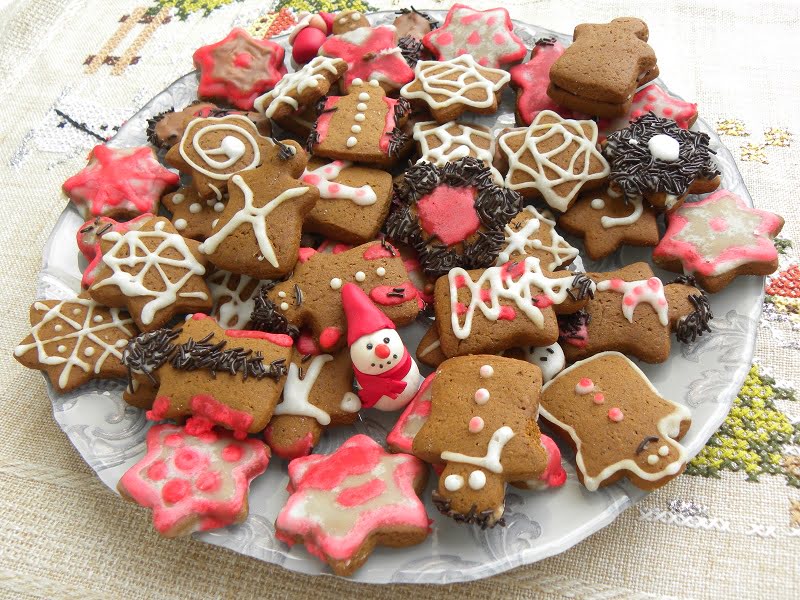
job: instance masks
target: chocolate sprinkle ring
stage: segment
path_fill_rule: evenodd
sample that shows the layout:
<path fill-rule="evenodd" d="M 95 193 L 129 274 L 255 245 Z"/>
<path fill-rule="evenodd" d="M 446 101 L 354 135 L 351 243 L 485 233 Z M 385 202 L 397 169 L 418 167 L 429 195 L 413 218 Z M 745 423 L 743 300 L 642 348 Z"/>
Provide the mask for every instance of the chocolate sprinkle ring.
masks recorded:
<path fill-rule="evenodd" d="M 263 284 L 257 292 L 254 298 L 254 308 L 251 314 L 250 321 L 250 325 L 253 330 L 261 331 L 272 333 L 286 334 L 295 339 L 299 336 L 299 328 L 289 323 L 286 317 L 268 297 L 267 292 L 276 284 L 272 282 Z"/>
<path fill-rule="evenodd" d="M 689 302 L 693 305 L 694 311 L 687 315 L 679 319 L 676 328 L 676 336 L 679 342 L 684 343 L 690 343 L 695 341 L 697 337 L 702 336 L 704 332 L 711 332 L 709 323 L 713 318 L 713 314 L 711 310 L 708 298 L 705 294 L 692 294 L 688 296 Z"/>
<path fill-rule="evenodd" d="M 491 521 L 494 511 L 490 509 L 476 513 L 476 505 L 473 504 L 469 512 L 465 514 L 452 510 L 450 501 L 445 498 L 435 489 L 432 493 L 432 501 L 435 507 L 443 514 L 460 523 L 479 525 L 482 530 L 496 526 L 506 526 L 505 520 L 502 517 L 494 521 Z"/>
<path fill-rule="evenodd" d="M 716 153 L 708 147 L 710 139 L 707 134 L 683 129 L 672 120 L 659 118 L 654 113 L 649 112 L 633 122 L 626 128 L 609 135 L 603 153 L 610 166 L 609 181 L 629 198 L 635 198 L 663 193 L 679 198 L 688 193 L 690 187 L 695 180 L 712 179 L 720 173 L 711 156 Z M 679 141 L 679 158 L 673 162 L 667 162 L 653 157 L 648 146 L 649 140 L 657 135 L 665 135 Z"/>
<path fill-rule="evenodd" d="M 209 371 L 213 379 L 218 372 L 226 372 L 232 375 L 241 374 L 244 381 L 250 376 L 259 380 L 265 377 L 277 379 L 287 374 L 285 359 L 279 359 L 265 365 L 262 353 L 240 348 L 224 349 L 227 343 L 225 339 L 215 344 L 211 343 L 213 333 L 198 341 L 190 339 L 185 343 L 178 346 L 170 362 L 174 368 L 187 371 L 204 370 Z"/>
<path fill-rule="evenodd" d="M 428 276 L 437 277 L 445 274 L 454 267 L 462 267 L 468 269 L 485 268 L 494 264 L 505 240 L 503 228 L 522 209 L 522 198 L 517 192 L 495 185 L 489 169 L 482 161 L 472 157 L 466 157 L 439 167 L 428 162 L 421 162 L 408 167 L 400 182 L 395 184 L 393 210 L 386 222 L 385 229 L 389 238 L 409 245 L 417 252 L 421 266 Z M 433 236 L 429 237 L 423 230 L 416 215 L 416 204 L 425 196 L 431 193 L 440 185 L 451 187 L 470 187 L 476 190 L 474 206 L 482 227 L 467 240 L 453 246 L 446 246 Z"/>
<path fill-rule="evenodd" d="M 412 36 L 404 36 L 398 40 L 397 45 L 400 48 L 401 54 L 408 65 L 413 69 L 420 59 L 423 49 L 423 45 L 421 41 Z"/>

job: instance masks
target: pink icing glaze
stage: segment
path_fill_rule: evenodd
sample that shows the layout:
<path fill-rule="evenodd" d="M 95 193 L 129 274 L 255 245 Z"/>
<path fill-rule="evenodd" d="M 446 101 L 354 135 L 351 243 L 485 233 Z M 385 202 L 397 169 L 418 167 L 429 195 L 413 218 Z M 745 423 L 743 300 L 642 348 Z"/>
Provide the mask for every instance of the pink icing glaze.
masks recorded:
<path fill-rule="evenodd" d="M 282 347 L 290 347 L 293 345 L 293 341 L 290 335 L 269 333 L 260 331 L 242 330 L 226 330 L 225 334 L 230 337 L 236 338 L 257 339 L 263 339 Z"/>
<path fill-rule="evenodd" d="M 548 456 L 547 467 L 540 477 L 540 481 L 544 483 L 546 487 L 553 488 L 563 486 L 568 476 L 561 463 L 561 453 L 559 448 L 549 436 L 541 435 L 541 442 Z"/>
<path fill-rule="evenodd" d="M 337 103 L 343 98 L 339 96 L 327 96 L 323 110 L 328 112 L 322 112 L 317 119 L 315 126 L 315 130 L 317 134 L 317 143 L 322 143 L 326 137 L 327 137 L 334 111 L 329 109 L 335 108 Z"/>
<path fill-rule="evenodd" d="M 676 211 L 668 216 L 668 224 L 666 233 L 653 252 L 653 258 L 675 258 L 681 261 L 686 274 L 697 273 L 706 276 L 724 273 L 741 264 L 751 262 L 770 262 L 776 260 L 778 256 L 773 240 L 783 227 L 783 219 L 774 213 L 748 207 L 740 197 L 726 189 L 721 189 L 698 202 L 684 204 Z M 736 239 L 741 242 L 728 244 L 717 255 L 705 255 L 695 244 L 680 238 L 680 234 L 688 227 L 697 214 L 698 226 L 703 227 L 705 207 L 712 207 L 719 202 L 732 200 L 736 208 L 725 215 L 725 220 L 728 225 L 726 232 L 740 216 L 754 217 L 757 223 L 754 229 Z"/>
<path fill-rule="evenodd" d="M 398 101 L 384 96 L 382 99 L 387 104 L 387 110 L 385 118 L 384 128 L 379 141 L 379 146 L 382 152 L 388 153 L 391 136 L 391 132 L 396 128 L 395 113 L 395 107 Z"/>
<path fill-rule="evenodd" d="M 443 244 L 450 246 L 464 241 L 478 230 L 481 224 L 477 212 L 474 207 L 475 191 L 472 187 L 453 187 L 445 185 L 439 185 L 430 193 L 420 198 L 416 203 L 418 219 L 423 230 L 430 236 L 436 236 Z"/>
<path fill-rule="evenodd" d="M 187 421 L 187 431 L 191 430 L 194 435 L 210 430 L 213 425 L 221 425 L 228 429 L 233 430 L 236 439 L 243 439 L 247 436 L 248 430 L 253 421 L 253 415 L 237 410 L 219 402 L 212 395 L 200 394 L 191 398 L 190 405 L 193 416 L 188 420 L 194 423 L 190 426 Z"/>
<path fill-rule="evenodd" d="M 425 379 L 417 392 L 387 436 L 387 442 L 392 449 L 402 452 L 410 453 L 415 435 L 409 432 L 409 421 L 413 418 L 420 427 L 427 419 L 431 410 L 431 400 L 430 387 L 436 375 L 435 371 Z"/>
<path fill-rule="evenodd" d="M 603 404 L 605 401 L 605 397 L 603 393 L 598 392 L 594 394 L 593 398 L 593 402 L 596 404 Z"/>
<path fill-rule="evenodd" d="M 324 560 L 349 560 L 373 532 L 401 527 L 429 530 L 429 522 L 425 508 L 414 490 L 414 482 L 424 475 L 426 465 L 415 457 L 405 454 L 389 454 L 377 443 L 365 435 L 356 435 L 345 442 L 340 448 L 330 455 L 313 455 L 291 461 L 288 468 L 292 493 L 276 520 L 276 536 L 290 544 L 295 536 L 303 537 L 308 552 Z M 335 536 L 329 532 L 331 519 L 350 525 L 344 533 Z M 316 499 L 315 505 L 327 507 L 317 512 L 311 512 L 309 500 L 312 496 Z M 365 484 L 363 476 L 370 473 L 375 476 Z"/>
<path fill-rule="evenodd" d="M 298 260 L 300 263 L 304 263 L 308 261 L 313 255 L 317 253 L 317 250 L 309 247 L 300 247 L 298 251 Z"/>
<path fill-rule="evenodd" d="M 313 434 L 309 432 L 289 446 L 282 446 L 277 444 L 273 436 L 273 431 L 272 426 L 268 426 L 264 432 L 264 436 L 265 440 L 275 455 L 287 460 L 290 460 L 308 455 L 313 448 Z"/>
<path fill-rule="evenodd" d="M 365 260 L 375 260 L 381 258 L 392 258 L 400 255 L 396 248 L 387 242 L 383 244 L 376 242 L 369 246 L 362 255 Z"/>
<path fill-rule="evenodd" d="M 409 280 L 402 284 L 394 286 L 385 285 L 372 288 L 369 292 L 369 296 L 372 301 L 383 306 L 395 306 L 413 300 L 417 298 L 417 289 Z M 402 290 L 402 296 L 394 295 L 389 295 L 398 293 L 397 290 Z"/>
<path fill-rule="evenodd" d="M 627 127 L 630 122 L 639 118 L 651 110 L 657 117 L 672 119 L 682 128 L 688 129 L 689 125 L 697 116 L 697 104 L 684 101 L 676 97 L 672 96 L 656 84 L 651 84 L 638 91 L 633 97 L 631 107 L 627 115 L 613 120 L 600 119 L 598 126 L 600 130 L 610 133 Z"/>
<path fill-rule="evenodd" d="M 321 333 L 319 340 L 320 346 L 324 349 L 330 348 L 336 345 L 341 336 L 341 331 L 338 327 L 333 326 L 325 328 Z"/>
<path fill-rule="evenodd" d="M 192 436 L 184 428 L 170 424 L 154 425 L 148 432 L 146 440 L 147 450 L 145 456 L 125 473 L 120 480 L 118 488 L 139 504 L 153 510 L 153 522 L 157 531 L 166 535 L 223 527 L 235 523 L 246 509 L 246 501 L 250 481 L 265 470 L 269 461 L 269 452 L 263 442 L 253 439 L 235 441 L 229 432 L 221 432 L 208 438 Z M 233 444 L 239 451 L 236 461 L 223 460 L 222 455 Z M 231 490 L 226 496 L 220 497 L 219 491 L 224 488 Z M 187 461 L 189 454 L 194 458 Z"/>
<path fill-rule="evenodd" d="M 166 418 L 166 414 L 170 406 L 169 398 L 164 396 L 159 396 L 154 401 L 151 409 L 146 412 L 146 419 L 156 421 Z"/>

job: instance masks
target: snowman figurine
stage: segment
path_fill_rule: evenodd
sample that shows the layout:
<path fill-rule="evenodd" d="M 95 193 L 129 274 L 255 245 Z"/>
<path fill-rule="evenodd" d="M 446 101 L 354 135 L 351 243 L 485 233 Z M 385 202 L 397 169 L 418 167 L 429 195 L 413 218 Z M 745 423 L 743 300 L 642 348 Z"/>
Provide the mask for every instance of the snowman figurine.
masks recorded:
<path fill-rule="evenodd" d="M 406 406 L 417 392 L 423 379 L 416 364 L 397 332 L 394 323 L 374 305 L 367 295 L 356 284 L 348 283 L 342 287 L 342 301 L 347 320 L 348 343 L 356 381 L 359 388 L 358 394 L 364 408 L 373 407 L 383 411 L 396 411 Z"/>

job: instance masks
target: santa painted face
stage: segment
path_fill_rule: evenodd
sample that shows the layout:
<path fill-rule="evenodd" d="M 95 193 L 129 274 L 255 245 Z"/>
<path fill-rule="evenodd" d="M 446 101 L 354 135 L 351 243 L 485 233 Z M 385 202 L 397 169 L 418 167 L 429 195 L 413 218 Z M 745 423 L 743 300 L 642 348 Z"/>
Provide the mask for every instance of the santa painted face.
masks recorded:
<path fill-rule="evenodd" d="M 350 348 L 351 359 L 356 369 L 366 374 L 375 375 L 388 371 L 398 364 L 403 357 L 405 349 L 399 334 L 395 330 L 383 329 L 374 333 L 362 336 Z"/>

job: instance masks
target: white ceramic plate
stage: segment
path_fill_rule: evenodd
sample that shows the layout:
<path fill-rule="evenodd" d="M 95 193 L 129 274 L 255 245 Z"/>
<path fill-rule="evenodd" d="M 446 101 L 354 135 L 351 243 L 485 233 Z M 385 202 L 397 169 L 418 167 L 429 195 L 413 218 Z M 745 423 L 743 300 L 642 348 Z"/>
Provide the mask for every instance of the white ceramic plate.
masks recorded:
<path fill-rule="evenodd" d="M 562 552 L 613 521 L 622 512 L 646 494 L 624 482 L 590 494 L 577 481 L 570 451 L 564 451 L 568 480 L 562 489 L 535 493 L 509 488 L 505 514 L 506 526 L 487 530 L 457 524 L 438 513 L 430 502 L 431 483 L 424 496 L 433 520 L 431 536 L 421 545 L 402 549 L 378 549 L 352 579 L 364 582 L 448 583 L 482 578 Z M 715 317 L 711 324 L 712 331 L 688 347 L 675 342 L 669 362 L 658 365 L 640 365 L 659 391 L 668 398 L 688 405 L 692 412 L 692 426 L 683 441 L 693 457 L 721 424 L 750 368 L 763 293 L 763 279 L 753 277 L 741 278 L 710 300 Z M 144 438 L 149 425 L 143 412 L 122 402 L 123 381 L 95 381 L 69 394 L 58 395 L 49 387 L 55 419 L 90 466 L 110 489 L 114 489 L 121 475 L 144 455 Z M 250 496 L 250 515 L 243 524 L 196 535 L 200 539 L 304 574 L 323 574 L 331 572 L 300 545 L 290 549 L 275 538 L 273 522 L 287 497 L 285 461 L 275 458 L 265 474 L 253 481 Z M 37 298 L 72 298 L 78 290 L 83 264 L 75 244 L 75 234 L 83 219 L 69 206 L 61 215 L 45 247 Z M 175 107 L 181 108 L 196 98 L 197 76 L 191 73 L 178 80 L 154 98 L 119 130 L 111 145 L 133 146 L 146 144 L 146 118 Z M 329 430 L 315 451 L 328 454 L 354 433 L 365 433 L 382 443 L 396 416 L 367 410 L 355 426 Z M 694 128 L 709 134 L 722 176 L 722 185 L 753 204 L 731 155 L 710 127 L 699 119 Z M 599 263 L 584 261 L 586 270 L 604 271 L 650 257 L 649 249 L 625 248 Z M 514 93 L 506 89 L 500 114 L 474 119 L 496 129 L 514 124 Z M 570 38 L 536 26 L 515 22 L 516 32 L 530 48 L 538 37 L 554 36 L 567 46 Z M 424 330 L 420 325 L 411 325 L 403 334 L 408 346 L 414 350 Z M 371 15 L 372 24 L 390 23 L 395 13 L 387 12 Z M 669 281 L 674 275 L 655 268 L 656 274 Z M 442 22 L 445 11 L 428 11 Z M 275 40 L 286 44 L 286 35 Z"/>

